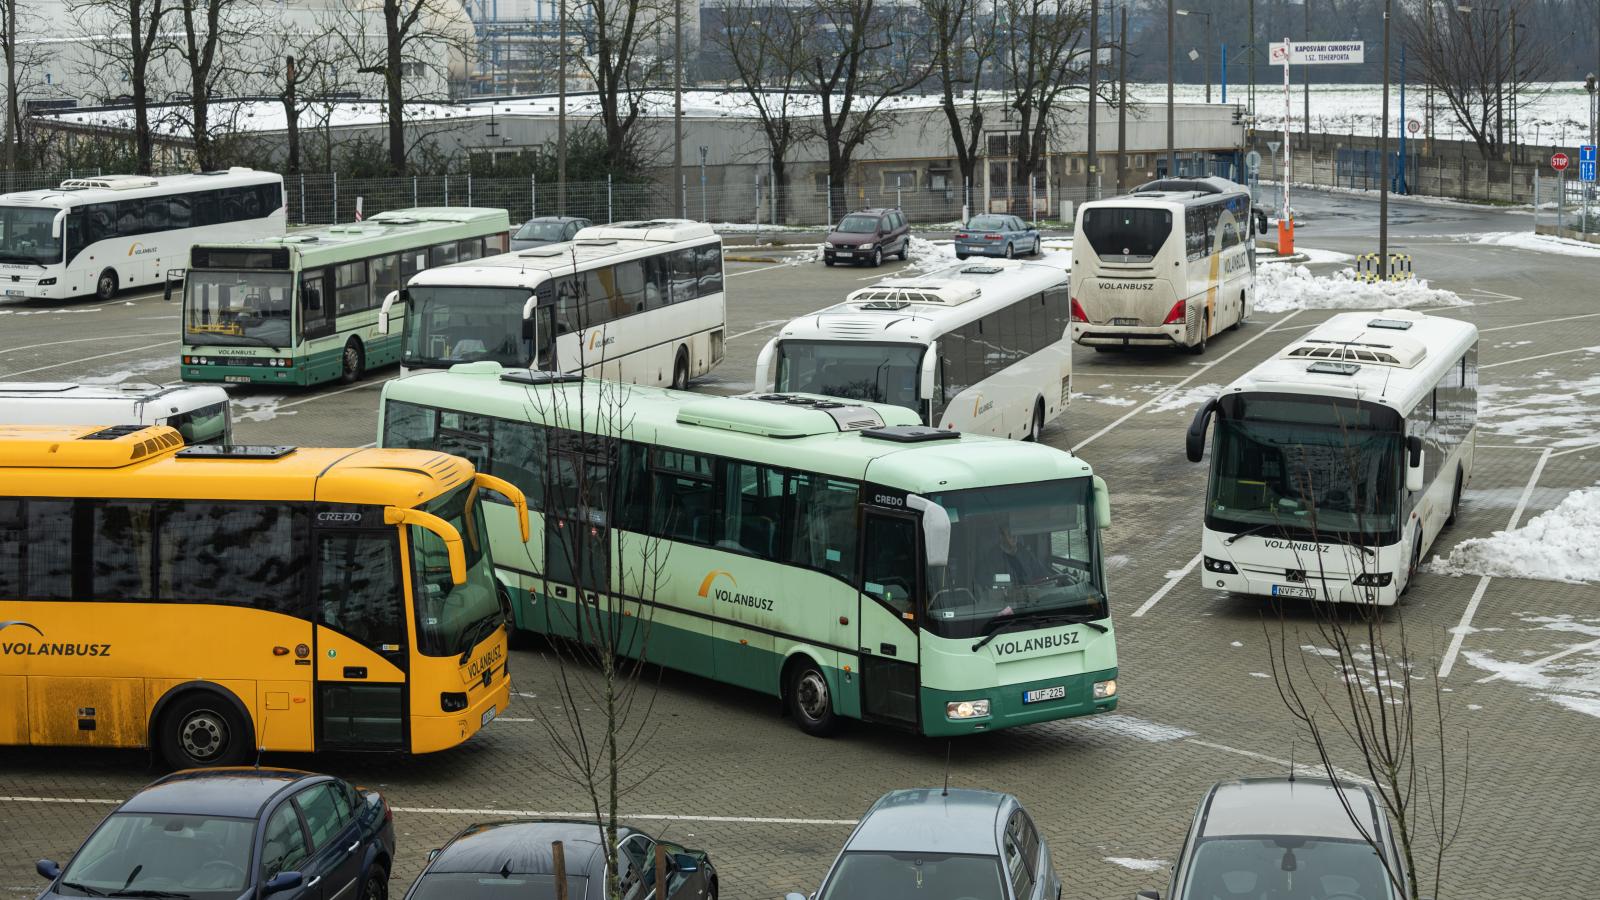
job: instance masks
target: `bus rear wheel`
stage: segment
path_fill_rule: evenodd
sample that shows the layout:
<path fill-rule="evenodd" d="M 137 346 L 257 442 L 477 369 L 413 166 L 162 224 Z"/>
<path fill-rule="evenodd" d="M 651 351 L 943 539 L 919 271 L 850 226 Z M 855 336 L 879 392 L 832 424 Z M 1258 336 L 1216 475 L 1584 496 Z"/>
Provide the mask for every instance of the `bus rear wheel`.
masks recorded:
<path fill-rule="evenodd" d="M 167 765 L 174 769 L 237 765 L 246 759 L 250 743 L 246 725 L 231 704 L 218 694 L 208 691 L 192 691 L 175 699 L 163 714 L 156 732 L 158 749 Z"/>
<path fill-rule="evenodd" d="M 836 729 L 837 721 L 832 705 L 831 694 L 826 678 L 818 665 L 808 659 L 802 659 L 791 667 L 787 692 L 790 708 L 800 729 L 811 736 L 829 736 Z"/>
<path fill-rule="evenodd" d="M 97 280 L 95 295 L 97 299 L 103 302 L 112 300 L 117 294 L 119 287 L 119 280 L 115 270 L 108 268 L 102 272 Z"/>
<path fill-rule="evenodd" d="M 1045 425 L 1043 400 L 1039 399 L 1036 403 L 1033 411 L 1029 430 L 1024 439 L 1031 442 L 1042 442 L 1042 432 Z"/>
<path fill-rule="evenodd" d="M 1463 485 L 1463 477 L 1459 468 L 1455 478 L 1449 514 L 1444 523 L 1447 526 L 1454 525 L 1457 518 Z"/>
<path fill-rule="evenodd" d="M 1190 353 L 1194 355 L 1202 355 L 1206 350 L 1210 328 L 1209 314 L 1202 314 L 1201 333 L 1198 341 L 1187 348 Z"/>
<path fill-rule="evenodd" d="M 675 359 L 671 384 L 671 388 L 675 390 L 687 390 L 689 385 L 689 370 L 686 351 L 680 348 Z"/>
<path fill-rule="evenodd" d="M 340 381 L 347 384 L 354 383 L 360 379 L 364 373 L 364 353 L 359 342 L 353 338 L 345 345 L 342 353 Z"/>

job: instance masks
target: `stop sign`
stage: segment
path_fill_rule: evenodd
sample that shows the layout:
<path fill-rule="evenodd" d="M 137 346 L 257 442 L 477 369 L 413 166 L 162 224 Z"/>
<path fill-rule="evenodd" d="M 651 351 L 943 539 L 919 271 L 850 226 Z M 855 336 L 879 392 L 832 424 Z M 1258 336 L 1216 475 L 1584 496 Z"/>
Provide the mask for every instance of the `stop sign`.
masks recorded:
<path fill-rule="evenodd" d="M 1570 159 L 1565 153 L 1557 152 L 1551 158 L 1550 164 L 1553 169 L 1558 172 L 1564 171 L 1570 165 Z"/>

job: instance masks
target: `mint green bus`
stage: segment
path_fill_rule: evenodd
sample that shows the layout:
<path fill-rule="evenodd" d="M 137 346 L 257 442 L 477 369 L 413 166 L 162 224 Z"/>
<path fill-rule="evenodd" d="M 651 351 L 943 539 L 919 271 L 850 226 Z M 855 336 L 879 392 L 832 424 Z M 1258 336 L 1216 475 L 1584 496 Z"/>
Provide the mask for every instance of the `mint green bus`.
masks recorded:
<path fill-rule="evenodd" d="M 362 222 L 297 231 L 283 236 L 238 243 L 194 245 L 183 285 L 181 379 L 190 382 L 262 383 L 305 386 L 338 379 L 348 383 L 358 381 L 366 370 L 397 363 L 402 351 L 404 306 L 390 310 L 392 329 L 378 328 L 385 300 L 423 269 L 506 252 L 510 225 L 506 210 L 464 207 L 406 209 L 380 213 Z"/>
<path fill-rule="evenodd" d="M 843 718 L 856 718 L 932 735 L 959 735 L 1106 711 L 1116 706 L 1117 657 L 1100 542 L 1110 517 L 1107 488 L 1082 459 L 1047 446 L 923 427 L 910 409 L 791 393 L 721 397 L 499 367 L 495 362 L 476 362 L 385 383 L 378 445 L 446 450 L 521 488 L 526 495 L 534 530 L 526 545 L 511 504 L 487 504 L 494 561 L 518 628 L 571 639 L 601 609 L 617 615 L 615 604 L 576 606 L 580 593 L 602 592 L 637 622 L 626 651 L 662 665 L 776 696 L 805 732 L 825 735 Z M 647 645 L 636 643 L 648 621 Z"/>

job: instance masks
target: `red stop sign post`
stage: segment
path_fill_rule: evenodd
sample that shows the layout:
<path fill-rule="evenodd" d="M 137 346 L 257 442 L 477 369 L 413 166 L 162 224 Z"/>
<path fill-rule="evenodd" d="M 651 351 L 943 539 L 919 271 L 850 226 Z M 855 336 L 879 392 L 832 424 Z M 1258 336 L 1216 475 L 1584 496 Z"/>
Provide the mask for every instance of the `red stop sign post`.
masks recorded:
<path fill-rule="evenodd" d="M 1567 169 L 1570 163 L 1570 159 L 1565 153 L 1557 152 L 1551 157 L 1550 164 L 1553 169 L 1558 172 L 1562 172 Z"/>

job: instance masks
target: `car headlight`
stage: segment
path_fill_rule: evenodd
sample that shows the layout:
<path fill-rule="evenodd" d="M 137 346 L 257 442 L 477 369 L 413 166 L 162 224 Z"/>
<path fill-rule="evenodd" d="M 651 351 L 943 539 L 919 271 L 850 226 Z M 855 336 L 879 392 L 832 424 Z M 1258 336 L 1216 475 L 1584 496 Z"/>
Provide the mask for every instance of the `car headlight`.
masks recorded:
<path fill-rule="evenodd" d="M 865 250 L 870 250 L 874 248 L 875 244 L 870 242 L 860 246 L 860 249 Z"/>
<path fill-rule="evenodd" d="M 954 720 L 961 720 L 986 717 L 990 716 L 990 702 L 987 698 L 978 700 L 952 701 L 947 703 L 947 719 Z"/>
<path fill-rule="evenodd" d="M 1109 679 L 1107 680 L 1095 682 L 1093 686 L 1093 697 L 1097 700 L 1110 698 L 1115 696 L 1117 692 L 1117 683 L 1115 679 Z"/>

